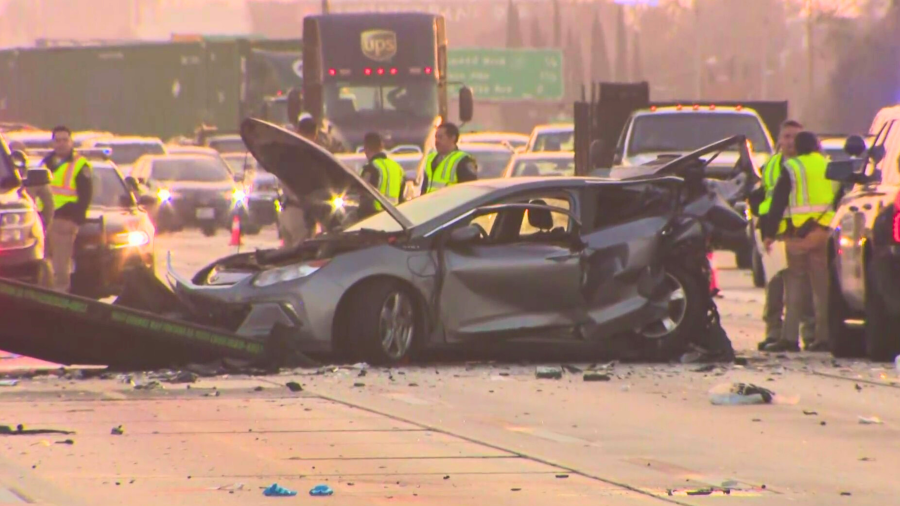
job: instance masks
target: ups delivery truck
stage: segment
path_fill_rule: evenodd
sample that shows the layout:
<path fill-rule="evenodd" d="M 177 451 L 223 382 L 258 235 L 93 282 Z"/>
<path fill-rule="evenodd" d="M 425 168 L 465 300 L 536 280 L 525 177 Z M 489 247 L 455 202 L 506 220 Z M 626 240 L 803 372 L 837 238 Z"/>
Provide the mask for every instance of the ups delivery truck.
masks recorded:
<path fill-rule="evenodd" d="M 416 145 L 427 151 L 437 125 L 448 120 L 447 39 L 444 16 L 424 13 L 352 13 L 308 16 L 303 21 L 303 74 L 302 97 L 290 102 L 312 116 L 331 140 L 335 152 L 354 152 L 361 146 L 365 134 L 370 131 L 380 132 L 389 148 L 398 145 Z M 473 96 L 469 87 L 460 89 L 459 114 L 461 122 L 470 121 L 473 110 Z M 292 110 L 289 115 L 295 119 L 301 112 Z"/>

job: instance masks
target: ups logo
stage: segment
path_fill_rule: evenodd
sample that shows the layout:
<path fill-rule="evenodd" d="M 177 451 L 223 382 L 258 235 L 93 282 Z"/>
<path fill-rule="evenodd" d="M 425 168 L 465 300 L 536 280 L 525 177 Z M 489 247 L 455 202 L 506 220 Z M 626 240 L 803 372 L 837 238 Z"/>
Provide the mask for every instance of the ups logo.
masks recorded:
<path fill-rule="evenodd" d="M 375 29 L 366 31 L 361 34 L 361 45 L 362 53 L 371 60 L 378 61 L 387 61 L 394 57 L 397 51 L 397 41 L 395 32 L 388 30 Z"/>

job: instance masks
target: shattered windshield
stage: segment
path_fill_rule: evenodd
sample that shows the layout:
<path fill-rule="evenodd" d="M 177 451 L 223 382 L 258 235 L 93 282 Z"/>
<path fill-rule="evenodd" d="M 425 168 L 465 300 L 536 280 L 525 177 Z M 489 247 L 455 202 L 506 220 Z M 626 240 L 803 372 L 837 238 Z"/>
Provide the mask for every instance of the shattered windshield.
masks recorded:
<path fill-rule="evenodd" d="M 437 83 L 432 80 L 421 80 L 381 86 L 346 82 L 332 82 L 325 84 L 325 110 L 328 118 L 339 121 L 345 121 L 378 114 L 399 113 L 405 116 L 428 118 L 435 118 L 438 114 Z"/>
<path fill-rule="evenodd" d="M 422 225 L 483 196 L 494 190 L 488 186 L 455 185 L 436 192 L 429 193 L 401 204 L 397 206 L 398 211 L 411 221 L 413 228 Z M 383 211 L 358 222 L 345 230 L 351 232 L 364 229 L 386 232 L 398 232 L 404 229 L 387 213 Z"/>
<path fill-rule="evenodd" d="M 667 114 L 663 113 L 638 116 L 634 119 L 627 152 L 628 156 L 644 153 L 677 152 L 691 152 L 733 135 L 744 135 L 751 143 L 754 152 L 771 153 L 771 149 L 760 121 L 753 115 L 734 113 L 681 113 Z"/>

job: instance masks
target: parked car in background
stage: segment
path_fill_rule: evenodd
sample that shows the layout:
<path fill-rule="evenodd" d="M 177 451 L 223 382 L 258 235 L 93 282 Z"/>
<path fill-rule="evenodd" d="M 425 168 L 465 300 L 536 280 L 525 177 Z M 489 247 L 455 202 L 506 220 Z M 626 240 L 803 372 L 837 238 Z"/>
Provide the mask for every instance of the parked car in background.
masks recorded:
<path fill-rule="evenodd" d="M 876 114 L 869 131 L 874 138 L 868 143 L 870 147 L 863 159 L 834 163 L 829 166 L 829 178 L 840 182 L 845 190 L 832 223 L 829 308 L 829 335 L 836 357 L 867 357 L 876 361 L 893 361 L 900 351 L 900 165 L 900 106 L 885 107 Z"/>
<path fill-rule="evenodd" d="M 239 135 L 213 135 L 205 138 L 205 145 L 223 154 L 230 153 L 243 153 L 247 152 L 246 146 Z"/>
<path fill-rule="evenodd" d="M 178 231 L 188 226 L 198 226 L 206 236 L 213 236 L 219 228 L 228 228 L 235 213 L 240 211 L 246 204 L 245 192 L 237 182 L 227 163 L 219 157 L 203 155 L 179 154 L 175 155 L 145 155 L 135 164 L 129 179 L 132 188 L 142 189 L 157 196 L 158 202 L 150 212 L 157 231 Z"/>
<path fill-rule="evenodd" d="M 236 180 L 240 180 L 243 186 L 247 203 L 247 218 L 242 217 L 242 229 L 251 234 L 259 233 L 261 227 L 277 223 L 277 203 L 279 192 L 279 183 L 277 178 L 262 168 L 250 153 L 230 153 L 221 156 L 231 168 Z"/>
<path fill-rule="evenodd" d="M 0 208 L 0 277 L 9 278 L 35 284 L 46 284 L 49 280 L 49 265 L 45 257 L 45 237 L 41 219 L 37 211 L 34 200 L 21 189 L 50 183 L 50 172 L 45 169 L 27 171 L 26 161 L 20 153 L 13 157 L 6 143 L 0 138 L 0 200 L 3 204 Z M 20 171 L 28 175 L 24 181 L 20 176 Z"/>
<path fill-rule="evenodd" d="M 820 134 L 819 138 L 823 153 L 833 161 L 847 160 L 851 157 L 845 151 L 845 143 L 850 135 L 846 134 Z M 874 141 L 874 136 L 869 135 L 864 138 L 867 148 L 872 146 Z"/>
<path fill-rule="evenodd" d="M 86 222 L 80 227 L 75 244 L 74 261 L 75 267 L 71 281 L 71 289 L 73 294 L 94 298 L 102 298 L 117 295 L 123 287 L 124 274 L 129 268 L 140 267 L 153 270 L 155 265 L 154 249 L 155 229 L 147 212 L 140 206 L 140 202 L 132 193 L 113 161 L 92 159 L 90 163 L 93 171 L 93 195 Z"/>
<path fill-rule="evenodd" d="M 527 152 L 540 152 L 549 151 L 553 152 L 564 151 L 574 151 L 574 124 L 568 123 L 556 124 L 539 125 L 534 127 L 525 150 Z"/>
<path fill-rule="evenodd" d="M 160 138 L 150 137 L 124 136 L 118 136 L 110 138 L 98 138 L 89 140 L 84 144 L 84 148 L 111 148 L 111 159 L 116 165 L 121 173 L 127 176 L 130 172 L 134 163 L 143 155 L 157 155 L 166 154 L 166 149 Z"/>
<path fill-rule="evenodd" d="M 524 134 L 509 132 L 501 132 L 483 131 L 479 132 L 464 133 L 460 135 L 459 143 L 464 144 L 476 143 L 495 144 L 502 144 L 517 152 L 524 151 L 528 144 L 529 136 Z"/>
<path fill-rule="evenodd" d="M 478 168 L 477 179 L 488 179 L 502 177 L 504 170 L 515 153 L 515 151 L 506 145 L 502 144 L 480 143 L 460 143 L 458 146 L 460 150 L 469 154 L 475 158 Z"/>
<path fill-rule="evenodd" d="M 504 170 L 502 177 L 506 178 L 515 177 L 560 176 L 573 176 L 575 171 L 574 152 L 527 152 L 514 155 Z"/>

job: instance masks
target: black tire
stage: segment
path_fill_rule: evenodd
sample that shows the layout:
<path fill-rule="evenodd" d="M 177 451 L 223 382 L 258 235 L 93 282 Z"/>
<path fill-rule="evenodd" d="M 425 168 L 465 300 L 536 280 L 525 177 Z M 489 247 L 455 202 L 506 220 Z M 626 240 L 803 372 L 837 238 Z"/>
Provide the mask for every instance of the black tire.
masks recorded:
<path fill-rule="evenodd" d="M 761 255 L 754 247 L 752 254 L 752 263 L 751 267 L 753 283 L 754 287 L 759 288 L 764 288 L 766 285 L 766 275 Z"/>
<path fill-rule="evenodd" d="M 865 310 L 865 348 L 866 354 L 870 360 L 880 362 L 892 362 L 900 351 L 900 319 L 888 312 L 883 299 L 875 288 L 877 286 L 874 271 L 871 267 L 867 266 L 866 271 Z"/>
<path fill-rule="evenodd" d="M 644 339 L 648 340 L 655 344 L 655 354 L 658 360 L 670 360 L 679 358 L 687 349 L 689 344 L 698 334 L 706 331 L 709 302 L 711 296 L 708 281 L 700 272 L 696 272 L 675 263 L 666 267 L 666 273 L 670 279 L 680 286 L 684 295 L 684 313 L 674 328 L 664 335 L 658 335 L 660 323 L 655 323 L 642 329 L 640 333 Z M 657 332 L 650 332 L 654 327 Z"/>
<path fill-rule="evenodd" d="M 852 318 L 852 313 L 841 292 L 833 262 L 828 270 L 830 275 L 828 306 L 828 332 L 832 355 L 837 358 L 863 358 L 866 353 L 864 332 L 860 329 L 850 327 L 846 324 L 846 320 Z"/>
<path fill-rule="evenodd" d="M 106 297 L 103 288 L 99 283 L 101 276 L 99 272 L 94 270 L 86 271 L 77 271 L 70 277 L 70 294 L 97 300 Z"/>
<path fill-rule="evenodd" d="M 735 251 L 736 263 L 738 269 L 751 269 L 753 264 L 753 254 L 755 251 L 755 246 L 751 243 L 740 248 Z"/>
<path fill-rule="evenodd" d="M 201 227 L 201 231 L 205 237 L 211 237 L 215 236 L 217 231 L 217 227 L 213 224 L 209 225 L 202 225 Z"/>
<path fill-rule="evenodd" d="M 414 355 L 423 333 L 422 305 L 413 293 L 397 281 L 385 280 L 373 280 L 354 289 L 340 317 L 344 319 L 342 327 L 343 336 L 335 336 L 338 350 L 346 352 L 348 345 L 355 349 L 353 354 L 374 365 L 393 365 L 408 362 Z M 401 322 L 402 328 L 409 329 L 408 339 L 394 341 L 398 346 L 390 351 L 386 350 L 382 338 L 384 330 L 382 323 L 382 312 L 385 307 L 401 300 L 406 301 L 401 303 L 403 316 L 402 321 L 409 321 L 408 328 Z"/>

